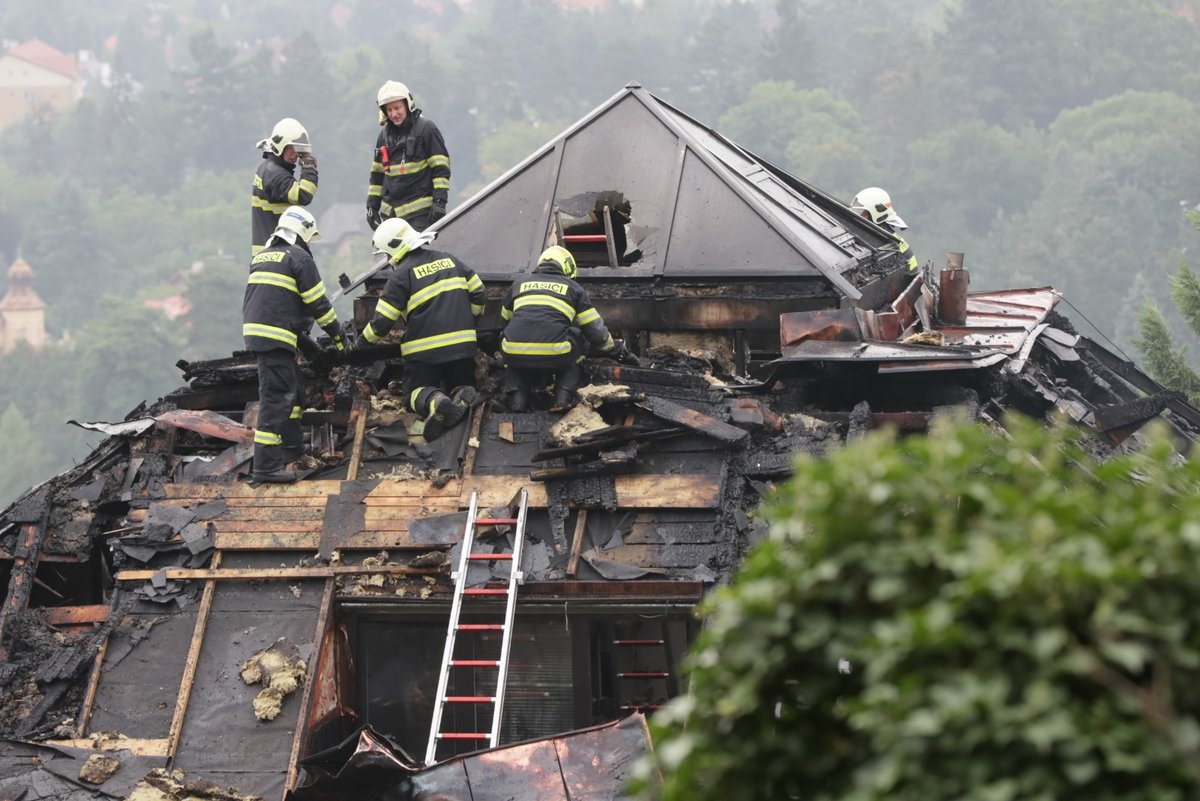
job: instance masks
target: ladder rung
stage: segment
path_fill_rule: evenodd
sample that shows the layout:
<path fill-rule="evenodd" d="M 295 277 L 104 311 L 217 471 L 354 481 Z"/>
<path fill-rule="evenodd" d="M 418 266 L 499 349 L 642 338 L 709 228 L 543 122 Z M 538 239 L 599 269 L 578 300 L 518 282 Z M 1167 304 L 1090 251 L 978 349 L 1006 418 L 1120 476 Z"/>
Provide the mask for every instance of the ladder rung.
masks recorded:
<path fill-rule="evenodd" d="M 477 518 L 474 523 L 478 526 L 488 526 L 511 525 L 516 525 L 518 520 L 514 518 Z"/>
<path fill-rule="evenodd" d="M 490 739 L 490 734 L 486 733 L 453 733 L 448 732 L 437 734 L 438 739 L 451 740 L 486 740 Z"/>
<path fill-rule="evenodd" d="M 670 678 L 670 673 L 666 672 L 619 672 L 617 674 L 618 678 Z"/>
<path fill-rule="evenodd" d="M 575 235 L 564 235 L 563 239 L 567 242 L 606 242 L 606 235 L 602 234 L 577 234 Z"/>
<path fill-rule="evenodd" d="M 454 667 L 499 667 L 499 660 L 451 660 L 450 665 Z"/>
<path fill-rule="evenodd" d="M 504 631 L 504 624 L 460 624 L 456 627 L 458 631 Z"/>
<path fill-rule="evenodd" d="M 508 594 L 507 588 L 470 588 L 463 591 L 464 595 L 473 596 L 504 596 Z"/>
<path fill-rule="evenodd" d="M 447 696 L 444 700 L 448 703 L 460 703 L 483 704 L 495 702 L 495 697 L 487 696 Z"/>
<path fill-rule="evenodd" d="M 502 553 L 484 554 L 469 554 L 467 558 L 472 561 L 511 561 L 514 556 L 510 553 Z"/>
<path fill-rule="evenodd" d="M 649 639 L 628 639 L 624 640 L 615 640 L 611 643 L 615 646 L 659 646 L 664 645 L 663 640 Z"/>

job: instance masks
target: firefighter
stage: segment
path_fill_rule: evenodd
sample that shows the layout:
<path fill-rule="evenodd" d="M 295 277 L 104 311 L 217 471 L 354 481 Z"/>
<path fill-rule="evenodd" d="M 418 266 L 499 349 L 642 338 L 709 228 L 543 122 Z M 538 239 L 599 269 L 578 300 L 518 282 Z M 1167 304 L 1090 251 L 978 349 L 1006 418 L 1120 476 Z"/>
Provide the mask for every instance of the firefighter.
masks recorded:
<path fill-rule="evenodd" d="M 403 393 L 409 409 L 424 418 L 424 438 L 430 442 L 462 421 L 476 397 L 474 365 L 477 350 L 476 321 L 483 314 L 486 298 L 483 283 L 472 269 L 449 254 L 426 248 L 437 232 L 420 232 L 406 220 L 394 218 L 383 221 L 372 236 L 375 249 L 388 255 L 393 268 L 372 317 L 361 333 L 361 341 L 376 345 L 399 320 L 406 326 L 400 348 L 404 361 Z"/>
<path fill-rule="evenodd" d="M 530 394 L 534 386 L 544 386 L 553 375 L 556 408 L 567 409 L 574 405 L 583 374 L 580 363 L 586 355 L 588 346 L 621 362 L 637 364 L 638 360 L 621 341 L 613 339 L 586 291 L 576 282 L 577 266 L 572 254 L 565 247 L 553 246 L 543 252 L 533 273 L 516 279 L 504 297 L 500 315 L 506 322 L 501 341 L 501 350 L 507 369 L 508 388 L 513 411 L 525 411 L 529 408 Z"/>
<path fill-rule="evenodd" d="M 318 177 L 317 164 L 306 129 L 296 119 L 284 118 L 275 125 L 269 138 L 260 141 L 257 146 L 262 152 L 262 161 L 255 175 L 252 188 L 252 256 L 262 250 L 268 238 L 274 232 L 284 210 L 291 205 L 307 206 L 312 201 L 317 191 Z M 294 177 L 298 167 L 299 178 Z"/>
<path fill-rule="evenodd" d="M 437 126 L 416 108 L 413 95 L 404 83 L 388 80 L 378 91 L 379 123 L 382 127 L 375 144 L 367 201 L 366 218 L 373 231 L 383 220 L 395 217 L 407 220 L 418 232 L 445 216 L 450 184 L 450 160 L 442 135 Z"/>
<path fill-rule="evenodd" d="M 856 194 L 850 205 L 851 210 L 879 225 L 889 231 L 897 242 L 899 253 L 910 271 L 917 271 L 918 262 L 908 243 L 899 232 L 908 228 L 907 223 L 894 211 L 889 194 L 883 189 L 876 187 L 867 187 Z"/>
<path fill-rule="evenodd" d="M 256 355 L 259 385 L 259 414 L 254 434 L 253 481 L 283 483 L 295 481 L 298 475 L 284 466 L 302 455 L 300 418 L 303 383 L 296 357 L 298 341 L 303 338 L 314 320 L 331 338 L 333 348 L 341 352 L 345 347 L 336 314 L 328 298 L 308 244 L 320 237 L 313 215 L 299 206 L 289 206 L 282 214 L 278 225 L 261 251 L 252 257 L 243 307 L 243 335 L 246 349 Z"/>

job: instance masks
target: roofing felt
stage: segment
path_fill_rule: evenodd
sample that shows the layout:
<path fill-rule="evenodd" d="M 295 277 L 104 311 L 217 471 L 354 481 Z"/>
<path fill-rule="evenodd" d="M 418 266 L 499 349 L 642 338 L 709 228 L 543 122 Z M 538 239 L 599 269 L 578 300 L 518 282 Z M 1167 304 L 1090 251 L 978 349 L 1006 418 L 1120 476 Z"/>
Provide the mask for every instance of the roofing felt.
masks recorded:
<path fill-rule="evenodd" d="M 862 269 L 895 246 L 886 232 L 865 222 L 835 200 L 769 164 L 632 82 L 439 222 L 439 246 L 471 263 L 485 279 L 498 279 L 529 270 L 543 248 L 572 223 L 604 233 L 599 218 L 606 204 L 612 209 L 620 264 L 581 270 L 582 277 L 781 279 L 824 279 L 847 299 L 858 300 Z"/>

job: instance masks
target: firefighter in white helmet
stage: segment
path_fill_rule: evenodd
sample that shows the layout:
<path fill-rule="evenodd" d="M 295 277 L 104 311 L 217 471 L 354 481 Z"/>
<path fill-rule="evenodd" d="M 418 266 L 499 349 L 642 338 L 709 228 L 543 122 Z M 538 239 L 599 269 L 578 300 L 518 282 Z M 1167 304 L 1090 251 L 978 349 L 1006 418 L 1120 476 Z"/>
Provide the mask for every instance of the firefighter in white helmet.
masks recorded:
<path fill-rule="evenodd" d="M 383 220 L 394 217 L 403 219 L 420 232 L 444 216 L 447 208 L 450 180 L 450 160 L 441 131 L 415 105 L 413 94 L 405 84 L 397 81 L 386 81 L 378 90 L 377 103 L 381 128 L 374 149 L 366 208 L 367 220 L 373 231 Z"/>
<path fill-rule="evenodd" d="M 252 255 L 258 253 L 276 228 L 285 209 L 291 205 L 307 206 L 314 199 L 318 185 L 317 164 L 306 129 L 294 118 L 284 118 L 275 125 L 269 137 L 258 142 L 257 148 L 262 151 L 262 161 L 255 175 L 252 188 Z"/>
<path fill-rule="evenodd" d="M 375 250 L 387 254 L 393 267 L 373 315 L 361 333 L 360 343 L 378 344 L 398 321 L 405 327 L 399 350 L 404 359 L 403 392 L 407 407 L 424 418 L 424 438 L 430 442 L 462 421 L 477 397 L 475 389 L 476 324 L 484 309 L 486 297 L 483 283 L 473 269 L 450 254 L 426 248 L 437 232 L 419 232 L 403 218 L 383 220 L 373 235 Z"/>
<path fill-rule="evenodd" d="M 330 336 L 334 349 L 345 350 L 341 327 L 309 249 L 309 243 L 320 237 L 313 214 L 298 206 L 290 206 L 282 213 L 279 223 L 261 251 L 252 257 L 243 306 L 243 336 L 246 349 L 256 354 L 259 390 L 259 410 L 254 434 L 253 479 L 260 482 L 283 483 L 295 481 L 298 475 L 285 467 L 303 454 L 301 424 L 303 381 L 296 358 L 300 338 L 305 335 L 314 320 Z"/>
<path fill-rule="evenodd" d="M 898 250 L 909 271 L 916 271 L 918 262 L 907 242 L 899 232 L 908 228 L 907 224 L 894 210 L 890 196 L 886 191 L 878 187 L 867 187 L 856 194 L 850 205 L 851 210 L 882 227 L 890 233 L 898 243 Z"/>

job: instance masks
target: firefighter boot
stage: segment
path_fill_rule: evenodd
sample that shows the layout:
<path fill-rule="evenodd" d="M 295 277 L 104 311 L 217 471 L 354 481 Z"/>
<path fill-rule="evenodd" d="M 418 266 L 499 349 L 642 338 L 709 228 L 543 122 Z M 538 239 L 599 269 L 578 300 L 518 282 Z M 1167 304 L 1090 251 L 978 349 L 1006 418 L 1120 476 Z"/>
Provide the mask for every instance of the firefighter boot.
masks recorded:
<path fill-rule="evenodd" d="M 469 402 L 465 402 L 460 398 L 452 399 L 443 393 L 438 392 L 430 402 L 430 413 L 425 421 L 424 432 L 424 437 L 427 442 L 437 439 L 447 430 L 461 422 L 469 409 Z"/>

